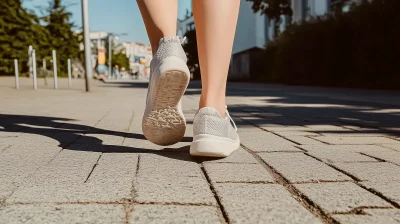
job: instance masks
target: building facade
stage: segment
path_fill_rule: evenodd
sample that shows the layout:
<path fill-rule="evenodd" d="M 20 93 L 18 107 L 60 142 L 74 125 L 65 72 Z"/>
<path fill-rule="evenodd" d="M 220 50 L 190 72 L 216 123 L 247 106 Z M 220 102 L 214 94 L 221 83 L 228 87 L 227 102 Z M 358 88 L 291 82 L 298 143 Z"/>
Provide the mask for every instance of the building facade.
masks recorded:
<path fill-rule="evenodd" d="M 128 59 L 129 57 L 130 67 L 131 71 L 135 73 L 137 72 L 141 75 L 145 76 L 149 74 L 150 70 L 150 62 L 152 58 L 152 50 L 150 45 L 145 45 L 141 43 L 135 42 L 125 42 L 121 45 L 125 48 L 125 52 Z"/>

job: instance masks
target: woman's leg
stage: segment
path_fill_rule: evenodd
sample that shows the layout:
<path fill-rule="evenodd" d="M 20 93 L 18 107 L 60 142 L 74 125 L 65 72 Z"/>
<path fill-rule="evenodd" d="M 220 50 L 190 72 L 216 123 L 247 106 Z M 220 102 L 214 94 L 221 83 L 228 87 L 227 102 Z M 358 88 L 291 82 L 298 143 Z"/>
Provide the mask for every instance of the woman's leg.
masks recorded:
<path fill-rule="evenodd" d="M 200 67 L 202 82 L 202 90 L 199 108 L 212 107 L 218 110 L 222 116 L 225 116 L 225 105 L 226 83 L 236 26 L 240 4 L 240 0 L 193 0 L 193 10 L 197 35 L 197 39 Z"/>
<path fill-rule="evenodd" d="M 161 38 L 171 36 L 176 36 L 176 26 L 177 22 L 178 6 L 178 0 L 137 0 L 137 2 L 143 18 L 148 35 L 152 48 L 153 56 L 158 48 L 159 42 Z"/>
<path fill-rule="evenodd" d="M 142 122 L 142 130 L 145 137 L 150 141 L 159 145 L 170 145 L 178 142 L 183 138 L 186 128 L 186 122 L 181 107 L 181 99 L 187 87 L 190 77 L 190 72 L 186 64 L 187 60 L 186 55 L 182 47 L 180 38 L 176 36 L 177 12 L 178 7 L 177 0 L 137 0 L 146 28 L 152 46 L 153 58 L 150 64 L 150 79 L 145 111 Z"/>
<path fill-rule="evenodd" d="M 190 150 L 191 155 L 198 156 L 223 157 L 227 156 L 240 147 L 240 142 L 235 125 L 228 117 L 226 113 L 226 105 L 225 100 L 227 76 L 236 26 L 240 4 L 240 0 L 193 0 L 193 9 L 196 28 L 198 49 L 202 82 L 202 91 L 199 106 L 199 110 L 196 115 L 193 122 L 193 142 L 191 143 Z"/>

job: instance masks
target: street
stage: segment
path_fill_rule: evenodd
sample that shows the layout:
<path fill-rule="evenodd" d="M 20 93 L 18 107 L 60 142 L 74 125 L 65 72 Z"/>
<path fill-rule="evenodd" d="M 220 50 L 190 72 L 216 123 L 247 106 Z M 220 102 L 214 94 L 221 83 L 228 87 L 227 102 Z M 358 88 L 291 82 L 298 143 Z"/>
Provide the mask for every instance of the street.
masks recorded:
<path fill-rule="evenodd" d="M 53 90 L 53 80 L 49 78 L 47 87 L 42 79 L 38 80 L 38 90 L 32 90 L 32 80 L 21 77 L 19 90 L 14 89 L 14 79 L 0 77 L 0 223 L 344 223 L 400 223 L 400 93 L 393 92 L 242 83 L 229 83 L 227 94 L 228 108 L 237 125 L 242 146 L 230 156 L 224 159 L 194 158 L 189 155 L 189 147 L 192 136 L 192 121 L 197 109 L 201 89 L 198 80 L 191 83 L 183 99 L 183 109 L 188 123 L 185 137 L 177 144 L 167 147 L 157 146 L 147 141 L 141 131 L 141 121 L 145 106 L 147 83 L 138 81 L 111 81 L 107 83 L 91 79 L 91 92 L 84 93 L 84 81 L 73 79 L 70 90 L 66 79 L 59 78 L 59 89 Z"/>

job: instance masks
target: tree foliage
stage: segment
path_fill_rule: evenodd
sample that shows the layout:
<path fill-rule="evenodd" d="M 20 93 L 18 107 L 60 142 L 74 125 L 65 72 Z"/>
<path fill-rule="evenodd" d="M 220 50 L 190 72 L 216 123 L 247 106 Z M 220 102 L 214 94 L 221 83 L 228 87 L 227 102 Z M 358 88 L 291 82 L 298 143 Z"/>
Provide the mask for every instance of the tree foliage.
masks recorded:
<path fill-rule="evenodd" d="M 273 42 L 268 44 L 257 76 L 253 78 L 259 81 L 275 82 L 298 85 L 312 85 L 346 87 L 399 89 L 400 78 L 398 65 L 396 61 L 400 52 L 398 41 L 400 37 L 400 28 L 396 24 L 400 24 L 400 16 L 398 12 L 400 5 L 400 0 L 375 0 L 370 2 L 366 1 L 359 5 L 354 5 L 350 12 L 333 14 L 318 18 L 298 24 L 292 24 L 279 36 Z"/>
<path fill-rule="evenodd" d="M 34 49 L 37 49 L 37 56 L 38 58 L 42 57 L 44 52 L 42 52 L 38 49 L 45 49 L 48 45 L 48 40 L 49 34 L 45 28 L 40 25 L 40 20 L 33 12 L 25 10 L 22 6 L 21 0 L 1 0 L 0 5 L 0 74 L 8 74 L 12 73 L 14 69 L 13 64 L 13 59 L 18 58 L 20 62 L 20 65 L 24 65 L 21 70 L 23 72 L 27 70 L 25 65 L 28 59 L 28 46 L 32 45 Z"/>
<path fill-rule="evenodd" d="M 14 71 L 13 59 L 19 59 L 20 72 L 25 73 L 28 69 L 27 65 L 28 57 L 28 46 L 31 45 L 36 51 L 36 57 L 38 65 L 45 58 L 48 62 L 52 56 L 51 50 L 57 50 L 57 63 L 59 70 L 59 74 L 65 74 L 67 70 L 67 58 L 71 59 L 80 58 L 79 41 L 79 35 L 73 32 L 74 24 L 70 22 L 71 15 L 67 10 L 60 0 L 51 0 L 48 6 L 44 11 L 44 16 L 41 18 L 32 11 L 24 8 L 21 0 L 0 0 L 0 74 L 12 74 Z"/>
<path fill-rule="evenodd" d="M 281 15 L 285 15 L 292 16 L 293 12 L 292 11 L 290 0 L 246 0 L 254 3 L 252 7 L 255 13 L 256 12 L 260 12 L 260 13 L 265 15 L 270 19 L 279 19 Z M 300 0 L 295 0 L 298 1 Z"/>
<path fill-rule="evenodd" d="M 187 39 L 187 40 L 183 47 L 186 53 L 188 60 L 187 64 L 191 73 L 193 74 L 193 78 L 196 79 L 200 79 L 200 71 L 198 53 L 197 46 L 196 31 L 195 29 L 193 30 L 187 31 L 185 35 Z"/>
<path fill-rule="evenodd" d="M 59 74 L 65 73 L 67 70 L 67 59 L 70 58 L 72 59 L 79 58 L 80 51 L 79 46 L 78 34 L 73 32 L 74 23 L 70 22 L 71 13 L 67 11 L 66 6 L 61 3 L 61 0 L 51 0 L 46 11 L 46 15 L 43 19 L 46 24 L 45 28 L 51 36 L 49 40 L 50 48 L 45 50 L 47 58 L 51 58 L 51 51 L 54 49 L 57 53 L 57 63 L 59 71 Z"/>

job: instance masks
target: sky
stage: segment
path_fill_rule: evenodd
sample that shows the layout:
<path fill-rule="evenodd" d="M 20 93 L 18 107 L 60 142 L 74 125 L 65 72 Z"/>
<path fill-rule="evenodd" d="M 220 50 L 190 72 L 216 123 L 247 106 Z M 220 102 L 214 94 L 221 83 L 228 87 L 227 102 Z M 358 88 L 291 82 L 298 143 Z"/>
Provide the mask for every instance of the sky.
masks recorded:
<path fill-rule="evenodd" d="M 149 44 L 149 42 L 141 15 L 137 5 L 136 0 L 89 0 L 89 21 L 90 31 L 103 31 L 117 33 L 127 33 L 127 36 L 121 36 L 122 41 L 135 41 L 146 44 Z M 75 24 L 77 29 L 82 28 L 82 23 L 81 0 L 62 0 L 63 4 L 68 6 L 67 10 L 72 13 L 72 17 L 71 21 Z M 39 15 L 40 13 L 39 7 L 46 7 L 49 0 L 23 0 L 25 9 L 26 8 L 35 10 Z M 191 0 L 179 0 L 178 18 L 183 18 L 186 13 L 186 9 L 190 7 Z"/>

